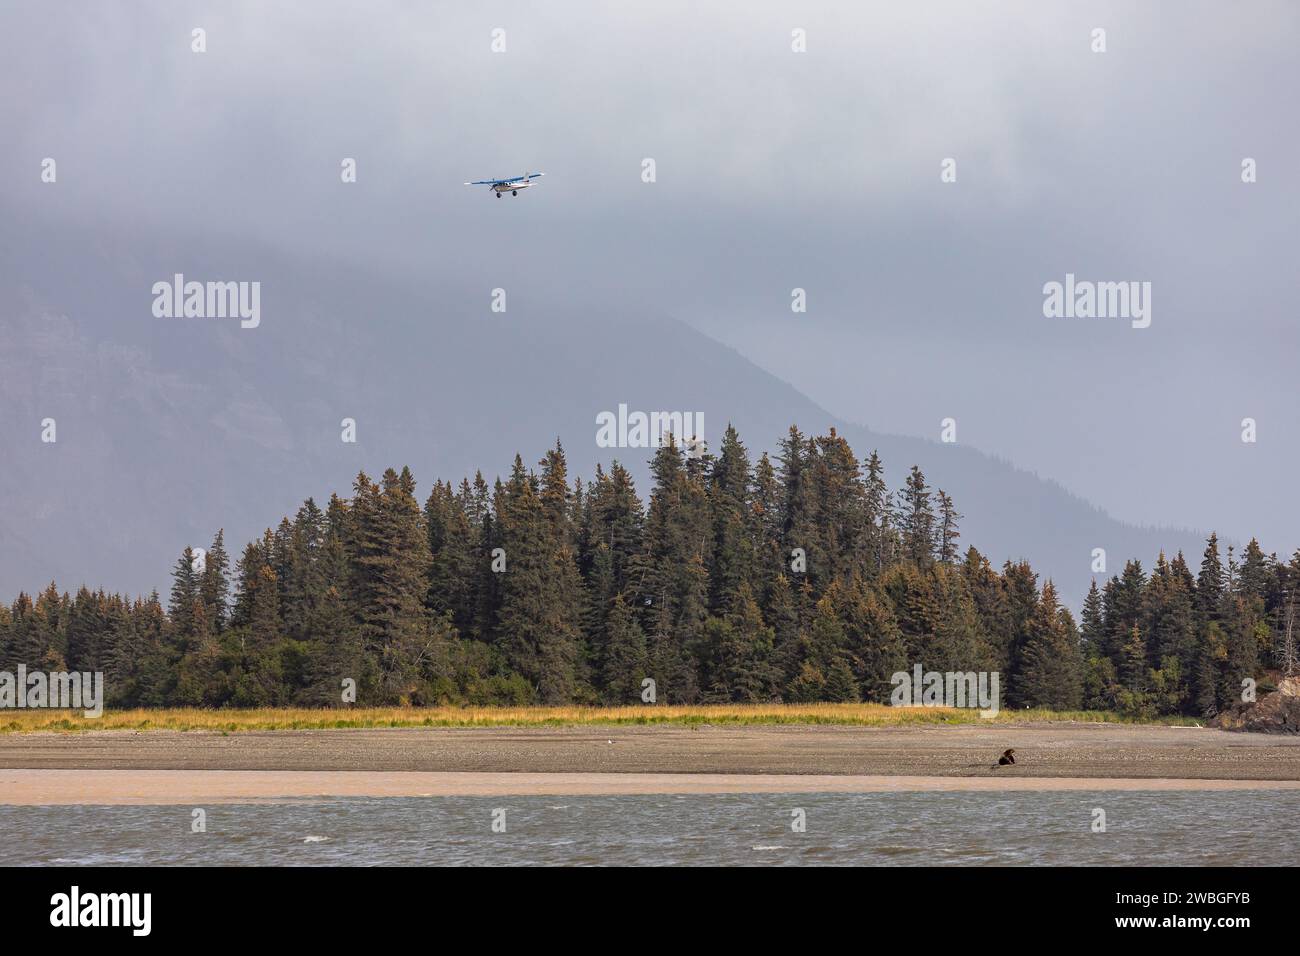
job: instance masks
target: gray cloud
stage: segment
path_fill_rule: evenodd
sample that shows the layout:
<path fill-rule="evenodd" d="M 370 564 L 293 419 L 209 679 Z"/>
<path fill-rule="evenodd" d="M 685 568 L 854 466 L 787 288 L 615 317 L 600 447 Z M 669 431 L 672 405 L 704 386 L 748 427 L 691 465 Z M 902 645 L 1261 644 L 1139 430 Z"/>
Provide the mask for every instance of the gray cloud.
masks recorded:
<path fill-rule="evenodd" d="M 958 417 L 960 439 L 1038 471 L 1126 520 L 1262 534 L 1266 547 L 1290 550 L 1300 541 L 1300 516 L 1288 491 L 1300 464 L 1294 321 L 1297 133 L 1293 115 L 1300 16 L 1294 5 L 993 3 L 861 4 L 597 4 L 101 4 L 7 3 L 0 31 L 0 200 L 12 223 L 68 235 L 93 227 L 259 243 L 426 283 L 431 303 L 508 283 L 514 310 L 534 302 L 675 315 L 731 345 L 848 420 L 932 438 L 942 417 Z M 1142 332 L 1114 322 L 1043 319 L 1040 287 L 1065 275 L 1154 282 L 1154 324 Z M 497 202 L 461 181 L 523 172 L 529 166 L 549 174 L 532 196 Z M 1246 447 L 1236 437 L 1242 416 L 1259 419 L 1260 444 Z M 357 157 L 361 180 L 352 188 L 337 181 L 341 157 Z M 1241 156 L 1257 157 L 1261 181 L 1246 187 L 1237 180 Z M 42 156 L 59 160 L 56 191 L 36 180 Z M 810 313 L 791 316 L 789 289 L 808 288 Z M 958 183 L 938 183 L 939 160 L 957 157 Z M 789 53 L 791 28 L 808 29 L 808 54 Z M 208 30 L 208 53 L 189 52 L 191 27 Z M 1107 29 L 1108 53 L 1089 52 L 1089 30 Z M 508 53 L 489 52 L 491 28 L 507 29 Z M 644 156 L 658 161 L 658 183 L 639 181 Z"/>

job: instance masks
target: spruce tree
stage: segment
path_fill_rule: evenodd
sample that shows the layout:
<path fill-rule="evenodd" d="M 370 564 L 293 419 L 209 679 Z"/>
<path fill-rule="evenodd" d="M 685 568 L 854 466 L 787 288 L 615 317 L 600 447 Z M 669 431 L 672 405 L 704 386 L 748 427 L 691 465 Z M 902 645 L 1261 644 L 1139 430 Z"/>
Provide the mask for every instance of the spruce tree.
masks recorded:
<path fill-rule="evenodd" d="M 953 564 L 957 562 L 958 556 L 959 521 L 964 516 L 958 513 L 951 498 L 940 488 L 937 493 L 939 505 L 938 538 L 938 560 L 946 564 Z"/>
<path fill-rule="evenodd" d="M 863 577 L 855 576 L 841 592 L 841 601 L 837 612 L 843 624 L 847 651 L 861 699 L 881 703 L 888 703 L 893 685 L 891 681 L 892 674 L 908 669 L 907 654 L 902 635 L 889 605 Z"/>
<path fill-rule="evenodd" d="M 196 556 L 191 546 L 186 546 L 173 570 L 173 582 L 168 609 L 168 613 L 178 650 L 182 652 L 197 644 L 198 636 L 194 612 L 195 603 L 201 603 L 199 574 L 195 566 Z"/>
<path fill-rule="evenodd" d="M 805 648 L 799 673 L 791 683 L 789 690 L 791 699 L 797 702 L 827 701 L 844 702 L 858 700 L 858 688 L 849 659 L 843 625 L 835 612 L 832 597 L 828 595 L 819 601 L 809 629 L 803 638 Z"/>
<path fill-rule="evenodd" d="M 576 688 L 580 649 L 576 566 L 560 522 L 562 511 L 555 500 L 556 476 L 553 470 L 548 479 L 552 497 L 546 502 L 538 493 L 539 485 L 517 458 L 514 474 L 502 494 L 498 510 L 498 532 L 507 564 L 500 576 L 500 605 L 496 629 L 509 665 L 529 681 L 539 701 L 550 704 L 567 703 Z"/>
<path fill-rule="evenodd" d="M 1060 710 L 1077 710 L 1082 704 L 1082 667 L 1077 634 L 1061 613 L 1054 586 L 1050 580 L 1044 586 L 1033 618 L 1032 635 L 1025 649 L 1019 692 L 1008 697 L 1029 706 Z"/>
<path fill-rule="evenodd" d="M 32 601 L 25 592 L 20 592 L 12 607 L 9 640 L 5 653 L 5 669 L 13 671 L 20 663 L 30 669 L 39 669 L 41 661 L 49 648 L 51 627 L 45 609 Z"/>
<path fill-rule="evenodd" d="M 865 534 L 863 543 L 866 553 L 866 572 L 872 580 L 893 560 L 893 534 L 890 525 L 890 505 L 888 488 L 884 478 L 884 465 L 874 449 L 865 466 L 866 472 L 864 487 Z"/>
<path fill-rule="evenodd" d="M 1203 626 L 1218 620 L 1225 587 L 1224 573 L 1219 556 L 1217 534 L 1211 533 L 1208 539 L 1197 579 L 1196 600 L 1199 623 Z"/>
<path fill-rule="evenodd" d="M 76 595 L 71 606 L 67 625 L 65 660 L 70 671 L 92 671 L 101 670 L 102 643 L 108 629 L 107 612 L 107 598 L 103 591 L 93 594 L 84 585 Z"/>
<path fill-rule="evenodd" d="M 1139 626 L 1134 624 L 1130 629 L 1127 639 L 1121 649 L 1118 675 L 1122 686 L 1134 695 L 1141 695 L 1146 691 L 1148 683 L 1148 672 L 1146 644 Z"/>
<path fill-rule="evenodd" d="M 224 546 L 224 529 L 219 529 L 208 551 L 199 584 L 199 592 L 207 620 L 214 633 L 221 633 L 226 627 L 229 620 L 228 602 L 229 598 L 229 559 Z"/>
<path fill-rule="evenodd" d="M 918 466 L 912 466 L 905 486 L 898 494 L 898 510 L 901 517 L 900 529 L 904 558 L 924 568 L 932 561 L 935 548 L 935 517 L 931 503 L 931 493 Z"/>
<path fill-rule="evenodd" d="M 420 508 L 414 497 L 415 483 L 407 468 L 399 474 L 390 468 L 376 485 L 363 473 L 358 476 L 349 524 L 351 539 L 347 544 L 359 634 L 367 660 L 367 671 L 376 673 L 378 697 L 389 702 L 409 701 L 419 686 L 417 659 L 427 641 L 429 618 L 425 602 L 430 554 Z"/>
<path fill-rule="evenodd" d="M 1084 657 L 1091 657 L 1102 653 L 1106 643 L 1106 630 L 1101 592 L 1093 578 L 1083 606 L 1081 624 L 1081 644 Z"/>
<path fill-rule="evenodd" d="M 729 425 L 722 440 L 720 454 L 714 463 L 708 486 L 708 504 L 713 520 L 713 562 L 710 571 L 710 611 L 716 615 L 724 614 L 731 605 L 742 584 L 751 580 L 756 559 L 754 541 L 751 536 L 750 469 L 748 454 L 735 429 Z"/>
<path fill-rule="evenodd" d="M 607 703 L 626 706 L 641 703 L 642 682 L 647 675 L 647 654 L 646 639 L 634 614 L 620 595 L 614 595 L 606 621 L 606 651 L 603 662 L 602 682 L 604 686 L 604 699 Z"/>

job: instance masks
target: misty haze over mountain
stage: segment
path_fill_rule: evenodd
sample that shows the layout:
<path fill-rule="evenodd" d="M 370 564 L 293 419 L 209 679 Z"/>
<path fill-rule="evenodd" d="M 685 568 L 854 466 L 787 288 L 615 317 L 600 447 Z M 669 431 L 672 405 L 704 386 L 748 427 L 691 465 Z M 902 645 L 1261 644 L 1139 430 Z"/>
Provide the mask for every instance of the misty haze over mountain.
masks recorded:
<path fill-rule="evenodd" d="M 1237 17 L 1203 4 L 1064 6 L 953 3 L 910 12 L 830 5 L 797 17 L 780 4 L 749 4 L 743 17 L 671 3 L 645 10 L 591 6 L 563 19 L 520 3 L 370 12 L 324 3 L 305 16 L 256 4 L 160 4 L 136 19 L 109 8 L 14 2 L 0 18 L 0 332 L 0 592 L 84 584 L 140 591 L 164 587 L 177 554 L 223 528 L 233 549 L 311 496 L 346 494 L 356 473 L 409 463 L 424 493 L 434 479 L 507 472 L 516 451 L 531 465 L 559 437 L 578 476 L 615 457 L 634 469 L 644 499 L 648 450 L 597 448 L 595 415 L 619 408 L 703 412 L 712 448 L 730 420 L 756 458 L 796 424 L 807 434 L 838 428 L 861 458 L 878 448 L 894 488 L 912 463 L 957 500 L 964 538 L 994 561 L 1025 556 L 1075 604 L 1088 585 L 1092 548 L 1106 547 L 1111 574 L 1128 558 L 1201 548 L 1205 530 L 1288 555 L 1300 542 L 1292 485 L 1300 465 L 1295 326 L 1296 126 L 1289 122 L 1300 14 L 1290 5 L 1258 3 Z M 1066 277 L 1153 283 L 1153 324 L 1043 318 L 1042 285 Z M 260 281 L 262 321 L 155 318 L 150 287 L 179 273 L 191 279 Z M 500 202 L 461 181 L 545 170 L 541 185 Z M 1089 30 L 1107 28 L 1108 52 L 1089 51 Z M 1258 159 L 1259 182 L 1241 183 L 1242 157 Z M 945 417 L 957 419 L 957 445 L 937 441 Z M 794 26 L 808 30 L 808 53 L 790 53 Z M 1240 442 L 1242 418 L 1258 420 L 1259 442 Z M 490 312 L 491 289 L 507 289 L 508 313 Z M 357 444 L 339 442 L 342 418 L 357 420 Z M 190 52 L 192 27 L 207 29 L 208 52 Z M 342 158 L 357 158 L 358 182 L 340 182 Z M 939 182 L 943 158 L 957 158 L 958 182 Z M 507 29 L 508 53 L 489 51 L 494 27 Z M 793 288 L 807 289 L 808 313 L 790 312 Z M 58 420 L 58 443 L 39 441 L 45 417 Z M 58 160 L 58 182 L 41 182 L 43 158 Z M 656 160 L 657 182 L 641 182 L 644 158 Z"/>
<path fill-rule="evenodd" d="M 714 450 L 727 423 L 734 423 L 754 455 L 773 449 L 792 423 L 811 434 L 837 427 L 861 458 L 878 449 L 895 488 L 913 463 L 958 501 L 965 543 L 974 544 L 996 561 L 1027 556 L 1072 599 L 1086 590 L 1093 547 L 1105 547 L 1112 560 L 1201 545 L 1195 535 L 1126 527 L 1053 484 L 959 444 L 880 434 L 838 418 L 726 347 L 672 319 L 654 315 L 607 317 L 555 307 L 484 318 L 476 306 L 439 304 L 449 287 L 395 286 L 357 272 L 286 260 L 262 249 L 208 248 L 202 240 L 156 243 L 143 236 L 118 244 L 85 236 L 40 246 L 29 232 L 24 250 L 9 250 L 23 274 L 66 255 L 72 280 L 43 287 L 5 274 L 6 301 L 23 303 L 6 321 L 5 401 L 18 413 L 5 419 L 4 445 L 23 450 L 4 473 L 5 536 L 20 546 L 5 549 L 0 578 L 13 592 L 49 581 L 135 590 L 164 586 L 169 566 L 186 543 L 200 548 L 223 525 L 230 543 L 250 540 L 312 494 L 322 504 L 332 490 L 346 495 L 357 472 L 409 464 L 425 492 L 434 479 L 507 473 L 516 451 L 533 465 L 557 437 L 564 445 L 574 474 L 588 478 L 615 457 L 633 470 L 643 497 L 649 495 L 648 448 L 597 448 L 596 415 L 625 404 L 631 409 L 703 412 L 706 440 Z M 182 248 L 189 250 L 177 267 L 187 276 L 266 275 L 259 328 L 242 330 L 238 319 L 155 319 L 141 293 Z M 15 425 L 49 417 L 59 422 L 57 444 L 33 444 Z M 356 444 L 339 440 L 344 417 L 357 422 Z"/>

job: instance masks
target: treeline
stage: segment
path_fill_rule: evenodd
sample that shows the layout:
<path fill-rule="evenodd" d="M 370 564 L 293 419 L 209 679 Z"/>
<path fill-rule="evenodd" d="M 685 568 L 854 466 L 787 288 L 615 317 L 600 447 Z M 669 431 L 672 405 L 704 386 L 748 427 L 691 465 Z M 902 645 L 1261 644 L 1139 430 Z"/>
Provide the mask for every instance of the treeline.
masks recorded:
<path fill-rule="evenodd" d="M 50 587 L 0 610 L 0 642 L 6 669 L 103 670 L 109 706 L 209 706 L 342 705 L 351 680 L 357 704 L 640 703 L 648 677 L 660 702 L 888 701 L 896 671 L 999 671 L 1005 706 L 1113 709 L 1139 714 L 1211 714 L 1241 699 L 1241 682 L 1273 665 L 1284 607 L 1300 578 L 1300 552 L 1286 565 L 1252 544 L 1224 564 L 1212 535 L 1195 575 L 1182 556 L 1160 558 L 1149 576 L 1136 560 L 1088 595 L 1079 625 L 1025 561 L 995 567 L 973 547 L 962 549 L 955 503 L 913 466 L 903 488 L 890 493 L 877 454 L 861 463 L 836 431 L 808 438 L 792 427 L 774 461 L 764 454 L 754 464 L 734 429 L 728 429 L 716 454 L 687 454 L 671 441 L 655 451 L 648 506 L 618 462 L 586 483 L 571 478 L 559 443 L 531 470 L 517 457 L 507 479 L 436 483 L 421 506 L 410 470 L 357 477 L 350 498 L 332 497 L 323 510 L 310 499 L 231 562 L 220 531 L 201 559 L 188 547 L 176 563 L 169 602 L 80 590 L 74 597 Z"/>

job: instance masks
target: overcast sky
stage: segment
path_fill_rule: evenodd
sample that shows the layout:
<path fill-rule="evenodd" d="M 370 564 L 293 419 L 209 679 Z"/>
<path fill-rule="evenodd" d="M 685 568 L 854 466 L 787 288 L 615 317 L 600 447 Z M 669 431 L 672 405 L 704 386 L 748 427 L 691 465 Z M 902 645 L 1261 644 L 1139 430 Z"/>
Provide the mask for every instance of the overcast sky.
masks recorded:
<path fill-rule="evenodd" d="M 958 439 L 1048 476 L 1126 521 L 1223 530 L 1287 552 L 1300 545 L 1297 287 L 1299 8 L 1293 3 L 716 3 L 295 3 L 95 3 L 6 0 L 0 20 L 0 204 L 63 229 L 132 229 L 267 243 L 304 256 L 351 261 L 428 285 L 430 306 L 464 288 L 508 288 L 513 313 L 537 303 L 676 316 L 735 348 L 844 418 L 881 430 L 938 438 L 941 418 L 957 419 Z M 1135 330 L 1123 319 L 1045 319 L 1042 286 L 1069 272 L 1087 280 L 1152 282 L 1152 326 Z M 461 181 L 545 170 L 540 187 L 499 201 Z M 58 159 L 58 195 L 40 191 L 39 162 Z M 342 158 L 357 159 L 358 183 L 340 183 Z M 808 313 L 790 312 L 792 288 L 807 289 Z M 1258 443 L 1240 441 L 1242 418 L 1258 420 Z M 1242 158 L 1258 161 L 1258 183 L 1241 183 Z M 192 28 L 206 29 L 207 53 L 191 53 Z M 957 182 L 940 182 L 940 162 L 956 158 Z M 807 53 L 791 52 L 793 29 L 806 29 Z M 642 159 L 655 159 L 657 182 L 642 182 Z M 1106 53 L 1091 52 L 1096 27 L 1106 29 Z M 506 52 L 491 52 L 493 29 L 504 28 Z"/>

